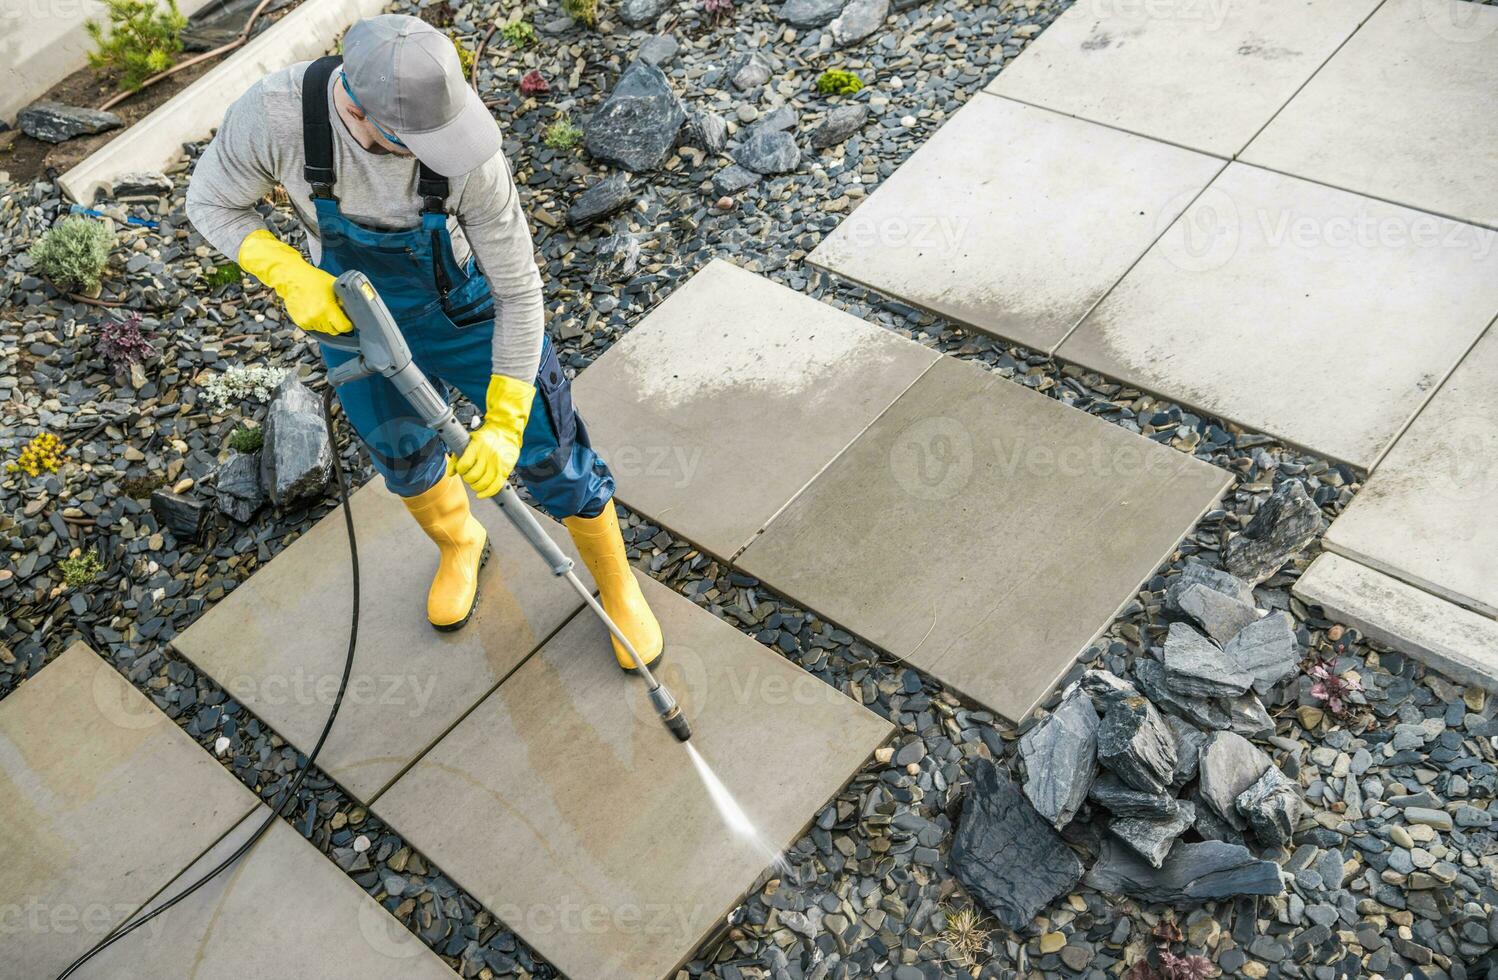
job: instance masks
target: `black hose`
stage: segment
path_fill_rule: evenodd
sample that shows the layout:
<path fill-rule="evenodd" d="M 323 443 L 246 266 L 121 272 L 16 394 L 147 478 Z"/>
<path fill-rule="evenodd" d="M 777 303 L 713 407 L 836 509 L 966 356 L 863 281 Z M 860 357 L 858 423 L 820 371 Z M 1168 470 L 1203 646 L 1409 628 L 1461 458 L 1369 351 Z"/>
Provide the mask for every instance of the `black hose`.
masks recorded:
<path fill-rule="evenodd" d="M 295 801 L 304 779 L 313 766 L 330 733 L 340 709 L 350 677 L 357 643 L 360 603 L 360 573 L 355 529 L 349 504 L 349 492 L 333 432 L 332 406 L 335 390 L 330 384 L 323 396 L 322 409 L 331 449 L 333 467 L 346 524 L 352 572 L 352 611 L 345 665 L 330 714 L 314 747 L 297 773 L 283 800 L 273 808 L 265 821 L 250 838 L 214 869 L 156 908 L 115 928 L 106 937 L 77 959 L 58 976 L 57 980 L 66 980 L 83 965 L 110 946 L 171 908 L 232 866 L 257 843 L 281 814 L 288 802 Z"/>

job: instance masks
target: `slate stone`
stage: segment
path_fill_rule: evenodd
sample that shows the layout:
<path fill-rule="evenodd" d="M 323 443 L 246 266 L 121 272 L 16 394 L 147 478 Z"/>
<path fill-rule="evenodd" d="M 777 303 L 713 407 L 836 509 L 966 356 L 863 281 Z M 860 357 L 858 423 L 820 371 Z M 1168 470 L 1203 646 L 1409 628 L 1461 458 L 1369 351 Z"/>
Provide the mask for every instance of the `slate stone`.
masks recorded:
<path fill-rule="evenodd" d="M 110 179 L 110 197 L 117 199 L 127 199 L 139 197 L 157 197 L 171 193 L 174 185 L 171 179 L 163 173 L 152 171 L 126 173 Z"/>
<path fill-rule="evenodd" d="M 799 123 L 799 117 L 795 108 L 789 105 L 782 105 L 759 117 L 752 126 L 750 132 L 767 131 L 789 131 L 795 129 Z"/>
<path fill-rule="evenodd" d="M 173 493 L 168 490 L 157 490 L 151 495 L 150 504 L 152 513 L 163 526 L 171 530 L 180 541 L 197 542 L 200 538 L 208 517 L 208 511 L 203 502 L 187 496 Z"/>
<path fill-rule="evenodd" d="M 592 115 L 585 126 L 587 151 L 596 159 L 634 173 L 652 171 L 663 162 L 675 144 L 677 135 L 686 117 L 686 112 L 660 68 L 643 59 L 635 59 L 625 71 L 606 100 Z"/>
<path fill-rule="evenodd" d="M 736 164 L 730 164 L 718 172 L 713 179 L 714 192 L 720 195 L 729 195 L 752 185 L 761 179 L 761 175 Z"/>
<path fill-rule="evenodd" d="M 266 494 L 260 482 L 260 453 L 235 453 L 217 469 L 214 481 L 215 501 L 220 511 L 240 523 L 248 523 L 254 515 L 266 502 Z"/>
<path fill-rule="evenodd" d="M 1246 825 L 1246 820 L 1236 807 L 1236 800 L 1244 791 L 1254 784 L 1273 763 L 1267 755 L 1240 735 L 1232 732 L 1218 732 L 1209 738 L 1200 755 L 1199 783 L 1201 796 L 1226 823 L 1241 831 Z"/>
<path fill-rule="evenodd" d="M 96 134 L 120 127 L 123 123 L 121 117 L 111 112 L 102 112 L 91 108 L 72 106 L 50 101 L 43 100 L 32 103 L 21 110 L 17 119 L 18 126 L 27 136 L 51 143 L 60 143 L 77 136 Z"/>
<path fill-rule="evenodd" d="M 1186 906 L 1243 895 L 1279 895 L 1284 891 L 1277 864 L 1257 859 L 1246 847 L 1218 841 L 1182 842 L 1172 848 L 1159 869 L 1154 868 L 1120 841 L 1106 839 L 1099 859 L 1087 876 L 1086 884 L 1101 891 L 1174 906 Z"/>
<path fill-rule="evenodd" d="M 593 274 L 599 280 L 612 283 L 626 280 L 632 277 L 638 269 L 641 247 L 639 237 L 629 233 L 621 233 L 602 239 L 595 248 L 593 259 Z"/>
<path fill-rule="evenodd" d="M 808 138 L 812 147 L 822 149 L 841 144 L 862 128 L 868 118 L 869 110 L 868 106 L 862 102 L 834 107 L 818 126 L 811 131 Z"/>
<path fill-rule="evenodd" d="M 1177 764 L 1171 783 L 1173 788 L 1179 788 L 1197 777 L 1200 753 L 1208 738 L 1207 734 L 1187 721 L 1173 714 L 1166 714 L 1165 720 L 1176 740 Z"/>
<path fill-rule="evenodd" d="M 848 0 L 787 0 L 777 11 L 780 18 L 795 27 L 806 29 L 824 26 L 833 20 L 842 10 Z"/>
<path fill-rule="evenodd" d="M 679 43 L 672 34 L 667 33 L 653 36 L 641 44 L 638 53 L 639 58 L 659 67 L 667 65 L 675 59 L 680 49 Z"/>
<path fill-rule="evenodd" d="M 1100 763 L 1119 775 L 1123 781 L 1136 789 L 1152 793 L 1163 793 L 1169 786 L 1175 770 L 1176 760 L 1174 736 L 1152 704 L 1144 697 L 1120 699 L 1110 704 L 1103 717 L 1097 736 L 1097 755 Z"/>
<path fill-rule="evenodd" d="M 1178 812 L 1177 802 L 1169 795 L 1162 793 L 1148 793 L 1129 786 L 1111 772 L 1102 772 L 1094 779 L 1089 790 L 1088 798 L 1117 816 L 1156 819 L 1169 818 Z"/>
<path fill-rule="evenodd" d="M 1290 843 L 1302 807 L 1298 786 L 1287 778 L 1276 766 L 1270 765 L 1256 781 L 1239 795 L 1235 802 L 1235 810 L 1244 817 L 1257 838 L 1266 846 L 1283 847 Z"/>
<path fill-rule="evenodd" d="M 1179 596 L 1180 609 L 1199 623 L 1209 636 L 1219 644 L 1226 644 L 1242 629 L 1259 619 L 1258 608 L 1200 584 L 1193 584 L 1182 590 Z"/>
<path fill-rule="evenodd" d="M 281 383 L 270 405 L 264 427 L 264 440 L 260 456 L 261 484 L 272 502 L 280 506 L 321 495 L 332 477 L 332 452 L 319 398 L 295 377 L 288 375 Z"/>
<path fill-rule="evenodd" d="M 567 213 L 566 220 L 569 227 L 580 228 L 613 214 L 630 205 L 635 197 L 625 173 L 616 173 L 588 188 L 576 197 Z"/>
<path fill-rule="evenodd" d="M 1067 826 L 1085 801 L 1097 769 L 1096 754 L 1097 736 L 1100 720 L 1089 695 L 1079 687 L 1074 687 L 1055 712 L 1028 731 L 1021 739 L 1020 750 L 1026 765 L 1025 793 L 1038 812 L 1058 830 Z"/>
<path fill-rule="evenodd" d="M 751 91 L 764 85 L 772 75 L 773 69 L 771 64 L 765 56 L 756 51 L 748 55 L 732 70 L 730 75 L 733 86 L 741 91 Z"/>
<path fill-rule="evenodd" d="M 1224 646 L 1223 651 L 1227 658 L 1237 669 L 1251 674 L 1253 678 L 1252 687 L 1259 694 L 1267 694 L 1279 682 L 1295 674 L 1301 658 L 1301 649 L 1290 615 L 1284 611 L 1276 611 L 1243 628 Z"/>
<path fill-rule="evenodd" d="M 1289 480 L 1280 485 L 1263 503 L 1243 531 L 1229 540 L 1222 553 L 1224 562 L 1230 572 L 1254 584 L 1267 580 L 1288 561 L 1306 547 L 1322 531 L 1324 520 L 1320 510 L 1299 481 Z"/>
<path fill-rule="evenodd" d="M 669 0 L 623 0 L 618 9 L 620 19 L 629 26 L 638 28 L 652 23 L 669 7 Z"/>
<path fill-rule="evenodd" d="M 890 0 L 850 0 L 838 16 L 829 23 L 828 30 L 837 46 L 844 47 L 854 44 L 869 36 L 881 27 L 889 13 Z"/>
<path fill-rule="evenodd" d="M 1217 645 L 1185 623 L 1175 622 L 1170 624 L 1164 646 L 1165 683 L 1179 695 L 1189 698 L 1233 697 L 1245 693 L 1254 680 L 1253 676 L 1237 668 Z"/>
<path fill-rule="evenodd" d="M 1172 815 L 1161 818 L 1129 817 L 1116 817 L 1109 822 L 1108 829 L 1155 868 L 1160 868 L 1178 838 L 1193 824 L 1195 817 L 1195 807 L 1190 802 L 1179 802 Z"/>
<path fill-rule="evenodd" d="M 734 152 L 734 159 L 741 166 L 758 174 L 769 175 L 794 172 L 800 161 L 800 151 L 792 134 L 783 130 L 757 129 Z"/>
<path fill-rule="evenodd" d="M 1012 929 L 1022 930 L 1055 898 L 1070 891 L 1082 877 L 1083 865 L 1076 855 L 1024 798 L 1019 788 L 989 760 L 979 760 L 972 769 L 973 783 L 965 799 L 948 858 L 948 865 L 962 884 L 997 918 Z"/>
<path fill-rule="evenodd" d="M 1231 574 L 1207 565 L 1197 560 L 1190 560 L 1185 563 L 1179 576 L 1170 582 L 1166 590 L 1166 609 L 1182 613 L 1179 601 L 1181 593 L 1191 585 L 1201 585 L 1235 600 L 1243 605 L 1256 606 L 1252 586 Z"/>
<path fill-rule="evenodd" d="M 1201 795 L 1199 786 L 1194 786 L 1186 799 L 1195 806 L 1195 818 L 1192 829 L 1205 840 L 1213 840 L 1242 845 L 1246 842 L 1243 833 L 1222 819 Z"/>
<path fill-rule="evenodd" d="M 1251 691 L 1236 698 L 1226 699 L 1218 699 L 1217 704 L 1224 706 L 1227 710 L 1229 718 L 1228 730 L 1244 736 L 1260 736 L 1270 734 L 1274 731 L 1274 720 L 1268 713 L 1260 698 Z"/>
<path fill-rule="evenodd" d="M 1231 717 L 1227 709 L 1215 700 L 1185 698 L 1178 695 L 1166 685 L 1163 665 L 1157 660 L 1147 657 L 1139 657 L 1133 664 L 1132 671 L 1140 691 L 1154 703 L 1166 711 L 1176 714 L 1197 726 L 1209 730 L 1223 730 L 1230 727 Z"/>
<path fill-rule="evenodd" d="M 1101 669 L 1092 669 L 1085 672 L 1079 682 L 1080 686 L 1090 694 L 1097 710 L 1102 713 L 1115 701 L 1139 696 L 1140 692 L 1133 684 L 1107 670 Z"/>
<path fill-rule="evenodd" d="M 688 110 L 686 119 L 679 135 L 680 144 L 698 148 L 715 155 L 722 152 L 727 143 L 727 124 L 723 116 L 709 110 Z"/>

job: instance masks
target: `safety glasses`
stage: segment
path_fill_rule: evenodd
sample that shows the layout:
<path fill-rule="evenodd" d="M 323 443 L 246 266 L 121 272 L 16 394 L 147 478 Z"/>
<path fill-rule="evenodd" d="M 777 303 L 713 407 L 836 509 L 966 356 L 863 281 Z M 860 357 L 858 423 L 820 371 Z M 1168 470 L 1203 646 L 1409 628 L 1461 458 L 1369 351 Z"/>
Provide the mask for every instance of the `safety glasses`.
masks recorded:
<path fill-rule="evenodd" d="M 384 129 L 365 112 L 365 118 L 377 131 L 385 139 L 396 146 L 407 148 L 405 143 L 394 134 Z M 353 102 L 361 111 L 365 111 L 349 85 L 346 74 L 340 71 L 340 78 L 343 89 Z"/>

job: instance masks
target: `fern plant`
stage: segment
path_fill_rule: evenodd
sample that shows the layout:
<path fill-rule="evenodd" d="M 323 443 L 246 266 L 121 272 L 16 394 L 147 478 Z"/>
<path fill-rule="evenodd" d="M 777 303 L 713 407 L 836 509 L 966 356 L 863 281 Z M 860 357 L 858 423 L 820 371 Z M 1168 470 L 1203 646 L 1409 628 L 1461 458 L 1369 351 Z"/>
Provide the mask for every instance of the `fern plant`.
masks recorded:
<path fill-rule="evenodd" d="M 154 0 L 105 0 L 109 27 L 91 19 L 85 26 L 96 49 L 88 54 L 92 67 L 120 72 L 120 87 L 130 92 L 138 89 L 146 79 L 169 68 L 175 55 L 182 50 L 181 33 L 188 21 L 178 8 L 176 0 L 166 0 L 166 8 L 160 8 Z"/>
<path fill-rule="evenodd" d="M 30 257 L 45 276 L 61 289 L 93 290 L 98 287 L 116 237 L 103 223 L 81 216 L 71 216 L 47 230 L 30 250 Z"/>

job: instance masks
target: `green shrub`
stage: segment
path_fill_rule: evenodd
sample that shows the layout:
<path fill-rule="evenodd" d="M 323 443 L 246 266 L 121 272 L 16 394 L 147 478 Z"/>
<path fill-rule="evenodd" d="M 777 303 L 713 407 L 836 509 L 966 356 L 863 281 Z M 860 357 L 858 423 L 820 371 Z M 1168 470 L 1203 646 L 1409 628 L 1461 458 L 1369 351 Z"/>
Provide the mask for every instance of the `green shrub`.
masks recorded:
<path fill-rule="evenodd" d="M 103 223 L 81 216 L 72 216 L 55 225 L 42 235 L 30 251 L 30 256 L 37 266 L 58 288 L 91 290 L 98 287 L 115 239 L 114 235 Z"/>
<path fill-rule="evenodd" d="M 243 270 L 233 261 L 228 263 L 210 268 L 204 275 L 204 285 L 211 290 L 224 286 L 237 285 L 243 282 Z"/>
<path fill-rule="evenodd" d="M 543 143 L 549 148 L 561 150 L 573 149 L 581 140 L 584 134 L 582 130 L 572 123 L 570 117 L 563 116 L 546 127 L 543 133 Z"/>
<path fill-rule="evenodd" d="M 64 583 L 67 587 L 74 588 L 90 584 L 97 580 L 104 569 L 96 550 L 92 550 L 65 558 L 59 561 L 59 567 L 63 574 Z"/>
<path fill-rule="evenodd" d="M 264 439 L 264 433 L 261 428 L 244 425 L 239 425 L 232 432 L 229 439 L 229 445 L 235 451 L 241 453 L 250 453 L 258 451 L 263 447 Z"/>
<path fill-rule="evenodd" d="M 850 95 L 855 94 L 863 88 L 863 82 L 857 74 L 843 70 L 831 69 L 823 72 L 817 81 L 817 91 L 824 95 Z"/>
<path fill-rule="evenodd" d="M 596 26 L 598 16 L 597 11 L 597 0 L 562 0 L 563 12 L 576 21 L 588 27 Z"/>
<path fill-rule="evenodd" d="M 176 0 L 167 0 L 166 9 L 159 8 L 154 0 L 107 0 L 108 35 L 103 24 L 91 20 L 85 26 L 97 49 L 88 55 L 93 67 L 121 72 L 120 87 L 128 91 L 137 90 L 146 79 L 169 68 L 175 55 L 183 48 L 180 35 L 188 20 L 180 13 Z"/>
<path fill-rule="evenodd" d="M 534 28 L 528 21 L 520 20 L 503 26 L 500 30 L 501 35 L 510 46 L 518 48 L 523 48 L 535 43 L 537 39 L 537 34 Z"/>

